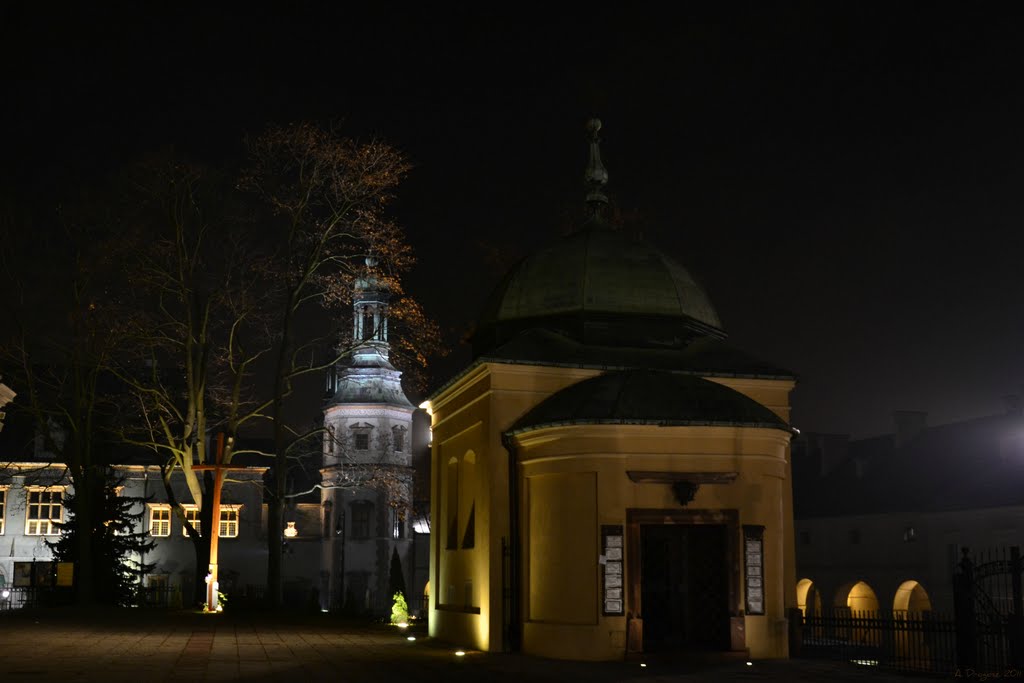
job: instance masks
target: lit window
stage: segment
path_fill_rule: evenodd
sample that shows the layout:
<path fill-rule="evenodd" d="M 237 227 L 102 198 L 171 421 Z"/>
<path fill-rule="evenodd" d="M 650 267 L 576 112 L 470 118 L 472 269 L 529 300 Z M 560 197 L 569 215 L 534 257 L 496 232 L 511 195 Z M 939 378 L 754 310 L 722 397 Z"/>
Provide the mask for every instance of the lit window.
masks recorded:
<path fill-rule="evenodd" d="M 155 537 L 166 537 L 170 535 L 170 525 L 171 511 L 170 506 L 164 505 L 155 505 L 151 507 L 150 524 L 150 534 Z"/>
<path fill-rule="evenodd" d="M 220 518 L 218 528 L 218 535 L 222 538 L 233 538 L 238 536 L 239 524 L 239 512 L 240 506 L 234 506 L 222 505 L 220 511 Z M 191 523 L 198 533 L 202 534 L 198 507 L 193 505 L 183 505 L 186 519 Z M 188 536 L 187 527 L 183 527 L 183 535 Z"/>
<path fill-rule="evenodd" d="M 369 434 L 364 432 L 362 433 L 355 433 L 355 449 L 360 451 L 364 451 L 369 449 Z"/>
<path fill-rule="evenodd" d="M 235 506 L 226 507 L 222 506 L 220 511 L 219 536 L 223 538 L 233 538 L 238 536 L 239 522 L 239 508 Z"/>
<path fill-rule="evenodd" d="M 201 526 L 199 516 L 199 508 L 194 505 L 183 505 L 182 507 L 184 511 L 186 520 L 190 523 L 197 533 L 201 535 Z M 188 537 L 188 525 L 182 525 L 182 535 Z"/>
<path fill-rule="evenodd" d="M 61 533 L 55 524 L 63 521 L 63 506 L 62 502 L 63 488 L 28 490 L 28 506 L 26 518 L 26 535 L 55 535 Z"/>
<path fill-rule="evenodd" d="M 393 518 L 393 522 L 392 537 L 395 539 L 400 539 L 405 537 L 405 522 L 401 519 L 397 510 L 392 510 Z"/>
<path fill-rule="evenodd" d="M 4 488 L 0 488 L 0 535 L 4 535 L 5 525 L 6 497 L 7 490 Z"/>

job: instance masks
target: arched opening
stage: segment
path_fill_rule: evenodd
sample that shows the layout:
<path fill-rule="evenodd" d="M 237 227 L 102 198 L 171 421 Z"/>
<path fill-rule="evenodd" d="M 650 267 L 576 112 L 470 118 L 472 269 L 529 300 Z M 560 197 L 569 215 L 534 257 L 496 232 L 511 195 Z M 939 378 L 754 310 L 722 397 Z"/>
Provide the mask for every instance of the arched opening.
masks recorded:
<path fill-rule="evenodd" d="M 465 522 L 461 543 L 463 549 L 475 548 L 475 494 L 476 480 L 475 471 L 476 457 L 474 451 L 468 451 L 462 459 L 459 483 L 461 489 L 459 493 L 460 515 Z"/>
<path fill-rule="evenodd" d="M 864 581 L 860 581 L 851 584 L 847 584 L 836 593 L 836 607 L 841 608 L 846 608 L 851 619 L 852 628 L 846 627 L 839 628 L 836 633 L 837 637 L 849 640 L 854 643 L 862 645 L 878 645 L 879 639 L 879 631 L 856 625 L 859 619 L 870 619 L 878 616 L 879 604 L 874 590 Z"/>
<path fill-rule="evenodd" d="M 893 604 L 894 623 L 896 627 L 893 640 L 897 656 L 912 663 L 917 668 L 927 669 L 931 661 L 929 646 L 924 634 L 917 625 L 928 617 L 922 613 L 931 611 L 932 607 L 929 596 L 920 583 L 914 580 L 908 580 L 901 584 L 895 594 Z"/>
<path fill-rule="evenodd" d="M 877 611 L 879 608 L 879 603 L 876 595 L 873 589 L 864 581 L 859 581 L 852 584 L 847 584 L 838 591 L 836 598 L 836 607 L 846 607 L 853 611 Z"/>
<path fill-rule="evenodd" d="M 820 615 L 822 611 L 822 606 L 820 593 L 811 580 L 805 578 L 798 582 L 796 590 L 797 604 L 804 616 L 811 616 Z"/>
<path fill-rule="evenodd" d="M 363 318 L 362 323 L 362 333 L 363 339 L 372 339 L 376 336 L 375 321 L 375 312 L 373 308 L 369 306 L 364 306 L 362 314 Z"/>
<path fill-rule="evenodd" d="M 902 583 L 896 591 L 893 604 L 893 610 L 901 612 L 918 613 L 926 611 L 931 611 L 932 608 L 929 596 L 921 584 L 914 580 L 909 580 Z"/>
<path fill-rule="evenodd" d="M 453 550 L 458 548 L 458 533 L 459 529 L 458 518 L 458 486 L 459 482 L 458 471 L 458 460 L 455 456 L 448 460 L 447 468 L 445 501 L 446 507 L 445 516 L 447 523 L 446 549 Z"/>

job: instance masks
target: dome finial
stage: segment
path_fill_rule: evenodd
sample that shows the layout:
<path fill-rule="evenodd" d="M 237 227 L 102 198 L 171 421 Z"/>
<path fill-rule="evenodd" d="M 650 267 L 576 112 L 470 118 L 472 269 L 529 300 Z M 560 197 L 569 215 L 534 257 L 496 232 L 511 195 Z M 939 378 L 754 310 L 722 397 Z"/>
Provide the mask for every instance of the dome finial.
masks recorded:
<path fill-rule="evenodd" d="M 608 203 L 608 199 L 604 192 L 604 187 L 608 181 L 608 173 L 601 160 L 599 144 L 600 140 L 598 134 L 602 126 L 600 119 L 592 118 L 586 123 L 586 128 L 590 142 L 589 147 L 589 158 L 585 174 L 585 180 L 587 187 L 586 202 L 595 215 Z"/>

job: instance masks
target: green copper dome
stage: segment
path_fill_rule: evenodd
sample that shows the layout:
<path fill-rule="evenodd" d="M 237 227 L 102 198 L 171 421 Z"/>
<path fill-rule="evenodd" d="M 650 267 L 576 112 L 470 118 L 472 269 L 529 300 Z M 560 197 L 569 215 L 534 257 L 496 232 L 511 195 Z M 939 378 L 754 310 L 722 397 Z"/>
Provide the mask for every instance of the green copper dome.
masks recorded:
<path fill-rule="evenodd" d="M 585 343 L 657 347 L 681 347 L 697 336 L 725 337 L 719 318 L 704 291 L 685 268 L 652 246 L 616 231 L 592 227 L 570 235 L 524 259 L 508 273 L 486 302 L 474 336 L 474 352 L 479 355 L 526 329 L 537 327 L 554 330 Z"/>

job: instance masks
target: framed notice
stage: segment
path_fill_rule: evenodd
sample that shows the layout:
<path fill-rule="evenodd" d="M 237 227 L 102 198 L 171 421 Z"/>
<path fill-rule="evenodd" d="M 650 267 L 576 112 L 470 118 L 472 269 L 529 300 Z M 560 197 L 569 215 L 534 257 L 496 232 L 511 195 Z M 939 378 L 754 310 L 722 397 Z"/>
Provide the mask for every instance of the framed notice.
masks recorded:
<path fill-rule="evenodd" d="M 622 525 L 602 525 L 601 530 L 602 541 L 599 562 L 599 568 L 602 573 L 602 615 L 607 616 L 624 616 L 623 582 L 624 538 Z"/>
<path fill-rule="evenodd" d="M 74 563 L 70 562 L 58 562 L 56 565 L 56 586 L 73 586 L 73 577 Z"/>
<path fill-rule="evenodd" d="M 745 575 L 746 615 L 765 615 L 764 555 L 763 547 L 764 526 L 752 525 L 743 525 L 743 544 Z"/>

